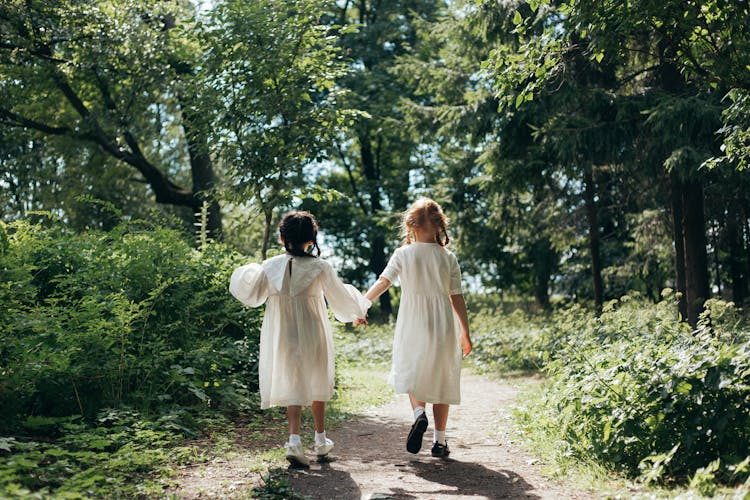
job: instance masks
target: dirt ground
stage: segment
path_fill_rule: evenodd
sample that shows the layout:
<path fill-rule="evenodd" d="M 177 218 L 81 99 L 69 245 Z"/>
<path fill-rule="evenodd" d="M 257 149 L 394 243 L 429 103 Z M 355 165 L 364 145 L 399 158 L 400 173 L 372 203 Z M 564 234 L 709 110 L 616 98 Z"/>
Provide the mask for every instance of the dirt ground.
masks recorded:
<path fill-rule="evenodd" d="M 562 483 L 544 478 L 538 461 L 514 443 L 510 431 L 509 414 L 519 391 L 518 384 L 524 380 L 512 379 L 498 381 L 464 372 L 462 379 L 462 405 L 451 407 L 447 433 L 451 454 L 448 459 L 437 459 L 430 456 L 432 440 L 432 417 L 429 405 L 430 426 L 425 434 L 421 452 L 415 456 L 405 451 L 405 442 L 412 418 L 407 396 L 400 395 L 387 405 L 368 411 L 359 418 L 346 422 L 329 434 L 336 444 L 328 462 L 320 463 L 313 460 L 310 469 L 290 470 L 290 479 L 295 491 L 315 499 L 499 499 L 503 498 L 584 499 L 596 497 L 589 492 L 574 490 Z M 249 466 L 247 458 L 240 456 L 178 471 L 179 488 L 170 492 L 179 498 L 229 498 L 247 495 L 249 490 L 260 481 L 260 475 Z M 257 450 L 259 444 L 256 433 L 253 446 Z"/>
<path fill-rule="evenodd" d="M 563 484 L 546 479 L 541 475 L 539 463 L 512 442 L 509 431 L 509 412 L 518 393 L 517 385 L 512 381 L 494 381 L 484 377 L 464 374 L 462 378 L 462 405 L 451 407 L 447 431 L 447 438 L 451 452 L 449 459 L 437 459 L 430 456 L 433 434 L 431 409 L 428 404 L 430 426 L 425 434 L 422 449 L 416 456 L 404 450 L 412 416 L 407 396 L 399 395 L 394 401 L 342 426 L 330 436 L 337 444 L 331 454 L 332 462 L 319 464 L 314 461 L 309 469 L 291 471 L 291 481 L 295 490 L 316 499 L 476 499 L 480 498 L 493 499 L 509 498 L 578 499 L 591 498 L 586 492 L 572 491 Z"/>

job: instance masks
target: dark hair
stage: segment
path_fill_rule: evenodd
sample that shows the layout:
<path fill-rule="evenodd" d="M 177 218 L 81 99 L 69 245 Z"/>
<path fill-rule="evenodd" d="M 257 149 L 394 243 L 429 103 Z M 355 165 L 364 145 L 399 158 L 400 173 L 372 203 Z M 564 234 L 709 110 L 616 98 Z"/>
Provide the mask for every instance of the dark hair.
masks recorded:
<path fill-rule="evenodd" d="M 292 255 L 302 257 L 316 257 L 320 255 L 320 250 L 317 243 L 317 237 L 318 225 L 314 216 L 310 213 L 306 211 L 291 211 L 285 214 L 278 226 L 279 234 L 283 238 L 286 251 Z M 303 245 L 312 240 L 312 251 L 316 252 L 315 254 L 305 252 Z"/>

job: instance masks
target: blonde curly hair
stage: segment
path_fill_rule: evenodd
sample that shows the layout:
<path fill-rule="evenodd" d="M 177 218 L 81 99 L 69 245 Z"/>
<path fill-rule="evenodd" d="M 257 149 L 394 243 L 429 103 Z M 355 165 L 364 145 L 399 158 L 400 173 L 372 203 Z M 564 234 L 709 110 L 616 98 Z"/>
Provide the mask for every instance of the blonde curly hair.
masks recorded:
<path fill-rule="evenodd" d="M 433 200 L 428 198 L 419 198 L 403 213 L 401 225 L 401 236 L 406 244 L 411 244 L 413 240 L 412 236 L 415 229 L 427 230 L 431 229 L 435 231 L 435 242 L 444 247 L 451 241 L 447 232 L 447 228 L 449 221 L 439 204 Z"/>

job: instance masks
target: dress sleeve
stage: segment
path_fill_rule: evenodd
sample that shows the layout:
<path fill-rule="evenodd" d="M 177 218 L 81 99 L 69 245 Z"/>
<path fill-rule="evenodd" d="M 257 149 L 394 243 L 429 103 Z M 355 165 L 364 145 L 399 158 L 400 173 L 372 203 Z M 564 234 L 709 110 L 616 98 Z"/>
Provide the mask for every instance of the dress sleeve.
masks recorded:
<path fill-rule="evenodd" d="M 455 255 L 451 254 L 450 265 L 450 290 L 449 294 L 452 295 L 462 294 L 461 276 L 460 267 L 456 258 Z"/>
<path fill-rule="evenodd" d="M 401 264 L 400 253 L 398 249 L 397 249 L 390 258 L 388 263 L 383 271 L 380 276 L 388 280 L 392 283 L 396 281 L 401 271 Z"/>
<path fill-rule="evenodd" d="M 356 319 L 365 317 L 368 309 L 373 304 L 367 299 L 353 286 L 348 284 L 344 284 L 337 275 L 334 269 L 330 266 L 325 267 L 323 279 L 323 292 L 329 306 L 332 310 L 336 319 L 342 322 L 352 322 Z"/>
<path fill-rule="evenodd" d="M 268 281 L 262 267 L 256 263 L 252 263 L 235 269 L 230 280 L 229 290 L 232 295 L 245 305 L 251 307 L 257 307 L 263 304 L 266 300 L 268 296 Z"/>

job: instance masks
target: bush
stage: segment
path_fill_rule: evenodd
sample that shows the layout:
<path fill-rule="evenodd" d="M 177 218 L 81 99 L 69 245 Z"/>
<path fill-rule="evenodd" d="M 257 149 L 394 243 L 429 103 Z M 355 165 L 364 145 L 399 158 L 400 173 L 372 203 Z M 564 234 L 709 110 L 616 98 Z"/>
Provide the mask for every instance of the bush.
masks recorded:
<path fill-rule="evenodd" d="M 750 431 L 750 343 L 746 332 L 739 330 L 738 312 L 731 304 L 712 303 L 697 332 L 693 332 L 683 323 L 677 321 L 673 297 L 668 294 L 667 299 L 654 306 L 627 297 L 609 304 L 599 319 L 574 311 L 561 312 L 552 320 L 552 336 L 559 340 L 559 350 L 551 355 L 546 370 L 550 376 L 540 400 L 520 415 L 529 428 L 546 435 L 581 459 L 600 461 L 631 476 L 641 475 L 647 481 L 684 482 L 693 477 L 702 484 L 709 475 L 718 481 L 733 482 L 746 480 Z"/>
<path fill-rule="evenodd" d="M 0 432 L 39 432 L 29 428 L 29 418 L 83 415 L 89 422 L 105 407 L 131 407 L 147 413 L 177 406 L 243 407 L 256 396 L 256 366 L 260 311 L 245 309 L 227 291 L 229 276 L 242 257 L 219 244 L 210 244 L 197 251 L 182 233 L 141 222 L 123 222 L 112 231 L 71 234 L 56 222 L 47 228 L 21 221 L 0 227 L 0 377 Z"/>

